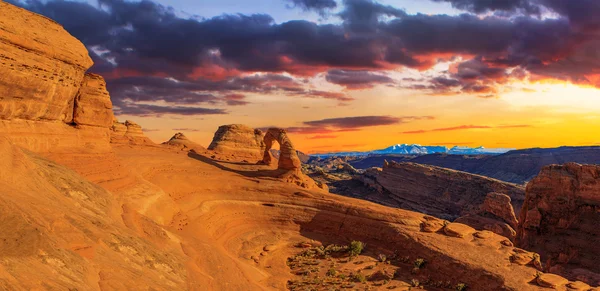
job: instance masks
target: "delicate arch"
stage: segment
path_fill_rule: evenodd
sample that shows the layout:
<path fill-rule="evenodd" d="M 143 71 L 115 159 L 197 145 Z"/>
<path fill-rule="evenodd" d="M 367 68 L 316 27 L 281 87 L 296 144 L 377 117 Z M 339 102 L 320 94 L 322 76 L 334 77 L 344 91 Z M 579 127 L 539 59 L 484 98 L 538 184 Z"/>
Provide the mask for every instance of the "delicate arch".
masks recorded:
<path fill-rule="evenodd" d="M 274 141 L 278 142 L 280 146 L 280 155 L 278 165 L 278 169 L 291 170 L 297 170 L 301 168 L 301 162 L 293 145 L 291 141 L 287 136 L 285 129 L 275 128 L 269 128 L 264 137 L 264 142 L 266 147 L 264 153 L 262 162 L 265 164 L 271 164 L 273 158 L 270 151 L 272 147 Z"/>

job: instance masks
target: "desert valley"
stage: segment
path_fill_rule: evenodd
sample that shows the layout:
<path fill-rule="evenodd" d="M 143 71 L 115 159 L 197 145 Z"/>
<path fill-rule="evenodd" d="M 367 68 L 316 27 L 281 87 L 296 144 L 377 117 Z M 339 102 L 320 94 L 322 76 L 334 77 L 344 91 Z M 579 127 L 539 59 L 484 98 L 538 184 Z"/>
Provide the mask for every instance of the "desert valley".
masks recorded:
<path fill-rule="evenodd" d="M 54 20 L 0 0 L 0 290 L 463 290 L 600 290 L 600 249 L 598 244 L 600 216 L 600 146 L 518 149 L 499 152 L 467 152 L 462 148 L 431 152 L 421 146 L 397 145 L 403 151 L 305 154 L 296 146 L 293 131 L 277 124 L 277 118 L 268 122 L 274 126 L 259 129 L 236 123 L 209 129 L 215 133 L 210 145 L 194 140 L 185 130 L 171 132 L 172 138 L 155 143 L 135 120 L 120 120 L 104 77 L 89 71 L 93 64 L 89 49 Z"/>

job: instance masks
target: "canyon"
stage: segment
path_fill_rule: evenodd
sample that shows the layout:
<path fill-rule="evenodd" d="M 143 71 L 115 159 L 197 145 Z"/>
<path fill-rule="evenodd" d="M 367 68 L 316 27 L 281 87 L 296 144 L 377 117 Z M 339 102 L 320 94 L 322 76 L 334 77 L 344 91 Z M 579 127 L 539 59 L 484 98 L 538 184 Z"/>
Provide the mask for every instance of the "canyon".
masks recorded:
<path fill-rule="evenodd" d="M 411 210 L 386 206 L 329 192 L 326 184 L 310 177 L 285 129 L 275 127 L 265 131 L 238 124 L 218 127 L 211 144 L 205 148 L 179 133 L 161 145 L 146 137 L 140 125 L 131 120 L 117 121 L 104 78 L 87 72 L 92 62 L 85 47 L 52 20 L 0 1 L 0 222 L 0 288 L 4 290 L 283 290 L 301 287 L 323 291 L 338 287 L 377 290 L 409 290 L 418 287 L 428 290 L 529 290 L 598 290 L 594 275 L 583 276 L 570 270 L 583 268 L 592 273 L 596 271 L 587 254 L 594 246 L 583 244 L 596 236 L 594 229 L 598 171 L 596 166 L 569 165 L 548 167 L 524 189 L 520 186 L 477 175 L 432 166 L 389 162 L 381 169 L 358 170 L 341 160 L 331 169 L 352 177 L 362 175 L 372 180 L 353 180 L 372 193 L 383 195 Z M 345 275 L 309 281 L 304 278 L 328 272 L 331 268 Z M 556 234 L 561 238 L 572 237 L 541 248 L 539 243 Z M 502 233 L 504 224 L 517 229 L 514 241 Z M 453 220 L 462 218 L 481 223 L 474 227 Z M 278 156 L 270 150 L 274 142 L 281 144 Z"/>

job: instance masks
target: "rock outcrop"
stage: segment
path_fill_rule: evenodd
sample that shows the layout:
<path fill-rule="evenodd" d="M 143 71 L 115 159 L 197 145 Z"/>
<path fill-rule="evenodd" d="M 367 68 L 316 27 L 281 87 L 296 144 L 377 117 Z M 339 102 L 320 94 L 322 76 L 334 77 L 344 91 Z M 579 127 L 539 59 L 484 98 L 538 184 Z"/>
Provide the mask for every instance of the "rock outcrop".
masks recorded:
<path fill-rule="evenodd" d="M 267 165 L 271 164 L 273 157 L 270 151 L 275 141 L 280 144 L 280 153 L 278 163 L 278 169 L 289 171 L 300 171 L 302 164 L 292 143 L 284 129 L 276 128 L 269 128 L 264 137 L 265 150 L 263 156 L 262 163 Z"/>
<path fill-rule="evenodd" d="M 132 121 L 128 120 L 122 123 L 114 119 L 111 131 L 111 143 L 118 144 L 143 145 L 154 145 L 154 143 L 148 138 L 144 134 L 141 126 L 136 123 Z"/>
<path fill-rule="evenodd" d="M 103 79 L 99 76 L 85 73 L 93 63 L 84 45 L 52 20 L 0 1 L 0 135 L 8 135 L 13 143 L 33 151 L 43 153 L 102 152 L 110 151 L 109 138 L 109 130 L 112 120 L 112 105 Z"/>
<path fill-rule="evenodd" d="M 113 124 L 114 116 L 112 109 L 112 104 L 109 93 L 106 89 L 106 83 L 103 77 L 90 73 L 86 73 L 81 87 L 75 99 L 73 118 L 73 123 L 80 125 L 98 126 L 99 127 L 108 128 Z"/>
<path fill-rule="evenodd" d="M 0 119 L 55 120 L 71 123 L 73 119 L 74 101 L 84 79 L 84 74 L 93 63 L 86 49 L 82 43 L 64 30 L 62 26 L 51 20 L 4 2 L 0 2 L 0 73 Z"/>
<path fill-rule="evenodd" d="M 220 154 L 236 158 L 249 159 L 256 161 L 262 159 L 265 146 L 263 140 L 263 133 L 261 130 L 252 128 L 241 124 L 221 125 L 216 132 L 211 143 L 208 148 Z"/>
<path fill-rule="evenodd" d="M 486 197 L 483 203 L 476 212 L 460 217 L 454 221 L 469 225 L 481 230 L 488 230 L 506 237 L 513 241 L 516 236 L 516 231 L 518 222 L 511 202 L 511 198 L 507 195 L 499 193 L 489 193 Z"/>
<path fill-rule="evenodd" d="M 524 189 L 516 185 L 499 181 L 485 177 L 438 167 L 421 165 L 413 163 L 406 163 L 386 162 L 381 172 L 376 176 L 377 183 L 390 193 L 391 197 L 401 203 L 402 208 L 408 209 L 451 220 L 469 214 L 477 213 L 484 202 L 488 193 L 495 192 L 507 194 L 511 199 L 511 203 L 514 209 L 520 210 L 524 195 Z"/>
<path fill-rule="evenodd" d="M 172 137 L 167 141 L 162 144 L 165 145 L 183 150 L 190 150 L 194 149 L 196 151 L 202 151 L 206 150 L 204 147 L 192 141 L 186 137 L 183 133 L 179 132 Z"/>
<path fill-rule="evenodd" d="M 543 168 L 539 174 L 526 187 L 526 198 L 520 213 L 517 243 L 520 247 L 540 253 L 544 265 L 547 270 L 564 276 L 568 278 L 576 279 L 597 285 L 600 283 L 600 247 L 598 243 L 600 218 L 600 166 L 570 163 L 563 165 L 552 165 Z"/>

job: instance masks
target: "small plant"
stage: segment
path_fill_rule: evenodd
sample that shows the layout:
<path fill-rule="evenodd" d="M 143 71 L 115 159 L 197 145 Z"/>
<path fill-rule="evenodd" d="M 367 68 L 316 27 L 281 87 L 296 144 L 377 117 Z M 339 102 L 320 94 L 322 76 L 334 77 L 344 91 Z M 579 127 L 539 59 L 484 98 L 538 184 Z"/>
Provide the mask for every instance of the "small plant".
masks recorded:
<path fill-rule="evenodd" d="M 346 279 L 346 275 L 342 273 L 341 272 L 338 276 L 338 278 L 342 279 L 342 280 Z"/>
<path fill-rule="evenodd" d="M 349 246 L 349 250 L 350 256 L 357 256 L 361 254 L 365 246 L 365 245 L 363 242 L 359 241 L 352 241 Z"/>
<path fill-rule="evenodd" d="M 410 283 L 412 287 L 418 287 L 420 286 L 420 282 L 416 279 L 411 279 L 411 282 Z"/>
<path fill-rule="evenodd" d="M 337 275 L 337 270 L 335 268 L 331 268 L 327 271 L 326 275 L 330 277 L 333 277 Z"/>
<path fill-rule="evenodd" d="M 467 285 L 463 283 L 459 283 L 458 285 L 457 283 L 456 290 L 459 291 L 463 291 L 467 290 Z"/>
<path fill-rule="evenodd" d="M 368 280 L 367 279 L 364 274 L 363 274 L 359 272 L 360 273 L 356 273 L 353 277 L 354 281 L 357 282 L 364 283 Z"/>
<path fill-rule="evenodd" d="M 387 258 L 387 256 L 383 254 L 379 254 L 378 257 L 378 261 L 384 263 L 382 262 L 386 262 Z"/>
<path fill-rule="evenodd" d="M 426 262 L 423 258 L 419 258 L 414 261 L 414 265 L 415 269 L 421 269 L 426 263 Z"/>

